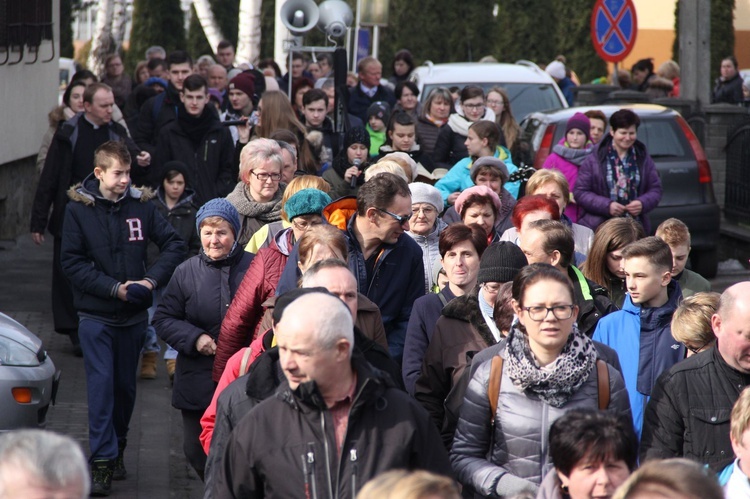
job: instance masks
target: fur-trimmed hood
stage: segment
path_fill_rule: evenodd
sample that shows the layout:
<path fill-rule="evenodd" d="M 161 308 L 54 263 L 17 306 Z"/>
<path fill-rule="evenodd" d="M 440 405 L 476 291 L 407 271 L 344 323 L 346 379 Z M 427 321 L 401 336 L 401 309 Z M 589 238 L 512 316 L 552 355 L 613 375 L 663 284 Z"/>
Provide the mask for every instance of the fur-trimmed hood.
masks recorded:
<path fill-rule="evenodd" d="M 466 295 L 458 297 L 449 302 L 442 310 L 442 315 L 448 318 L 467 322 L 473 327 L 486 343 L 489 346 L 494 345 L 497 341 L 488 326 L 480 310 L 477 293 L 479 291 L 474 291 Z"/>
<path fill-rule="evenodd" d="M 142 203 L 146 203 L 156 196 L 155 192 L 150 187 L 136 187 L 131 184 L 126 192 L 121 198 L 114 202 L 105 199 L 100 195 L 98 181 L 92 172 L 80 183 L 74 185 L 68 189 L 67 194 L 70 200 L 88 205 L 94 205 L 97 198 L 111 203 L 118 203 L 127 196 L 138 200 Z"/>

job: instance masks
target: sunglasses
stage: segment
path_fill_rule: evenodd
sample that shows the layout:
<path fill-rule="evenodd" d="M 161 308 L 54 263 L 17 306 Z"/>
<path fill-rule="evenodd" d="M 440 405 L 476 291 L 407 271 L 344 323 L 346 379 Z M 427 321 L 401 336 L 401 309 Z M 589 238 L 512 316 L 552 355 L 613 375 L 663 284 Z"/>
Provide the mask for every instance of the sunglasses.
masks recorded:
<path fill-rule="evenodd" d="M 398 225 L 403 225 L 409 221 L 412 216 L 412 214 L 406 215 L 398 215 L 384 209 L 378 208 L 374 208 L 377 210 L 388 215 L 398 222 L 400 224 Z"/>

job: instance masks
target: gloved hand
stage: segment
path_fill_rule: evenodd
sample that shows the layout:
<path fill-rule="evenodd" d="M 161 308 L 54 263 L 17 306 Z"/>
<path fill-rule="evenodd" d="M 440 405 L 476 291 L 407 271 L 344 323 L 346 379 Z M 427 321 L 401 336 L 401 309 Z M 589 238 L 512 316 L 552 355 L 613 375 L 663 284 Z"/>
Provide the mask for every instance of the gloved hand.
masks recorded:
<path fill-rule="evenodd" d="M 532 482 L 526 479 L 518 477 L 509 473 L 504 473 L 497 483 L 495 492 L 498 497 L 512 497 L 524 491 L 532 491 L 535 495 L 539 487 Z"/>
<path fill-rule="evenodd" d="M 153 302 L 153 295 L 151 290 L 145 286 L 136 283 L 132 283 L 127 287 L 126 298 L 127 302 L 143 308 L 150 308 Z"/>

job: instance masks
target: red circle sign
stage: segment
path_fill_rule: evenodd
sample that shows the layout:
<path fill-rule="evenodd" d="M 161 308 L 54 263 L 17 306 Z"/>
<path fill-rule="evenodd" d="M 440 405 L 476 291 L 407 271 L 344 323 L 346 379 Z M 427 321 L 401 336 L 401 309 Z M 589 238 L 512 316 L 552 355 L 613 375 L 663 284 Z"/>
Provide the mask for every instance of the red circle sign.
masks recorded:
<path fill-rule="evenodd" d="M 636 10 L 632 0 L 597 0 L 593 8 L 591 19 L 591 34 L 592 42 L 596 51 L 605 61 L 615 63 L 624 59 L 631 51 L 635 44 L 637 32 L 637 21 Z"/>

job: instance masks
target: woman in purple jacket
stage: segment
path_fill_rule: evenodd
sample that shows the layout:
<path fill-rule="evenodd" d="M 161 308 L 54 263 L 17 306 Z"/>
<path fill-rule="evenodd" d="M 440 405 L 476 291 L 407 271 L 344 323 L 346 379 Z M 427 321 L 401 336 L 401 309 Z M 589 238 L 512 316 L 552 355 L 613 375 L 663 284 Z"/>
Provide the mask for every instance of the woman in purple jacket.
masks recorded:
<path fill-rule="evenodd" d="M 553 148 L 553 152 L 549 155 L 544 163 L 543 168 L 550 169 L 556 169 L 563 173 L 572 192 L 578 177 L 580 167 L 585 159 L 592 151 L 594 146 L 590 139 L 590 119 L 582 113 L 577 112 L 567 122 L 565 136 Z M 578 221 L 579 209 L 574 199 L 570 198 L 567 202 L 564 213 L 574 224 Z"/>
<path fill-rule="evenodd" d="M 573 195 L 580 209 L 578 223 L 594 230 L 605 220 L 615 217 L 631 217 L 641 222 L 647 234 L 652 232 L 647 214 L 659 205 L 662 194 L 662 187 L 655 165 L 644 144 L 637 140 L 637 128 L 640 124 L 640 119 L 632 110 L 622 109 L 610 116 L 610 135 L 604 137 L 593 153 L 586 158 L 580 168 Z"/>

